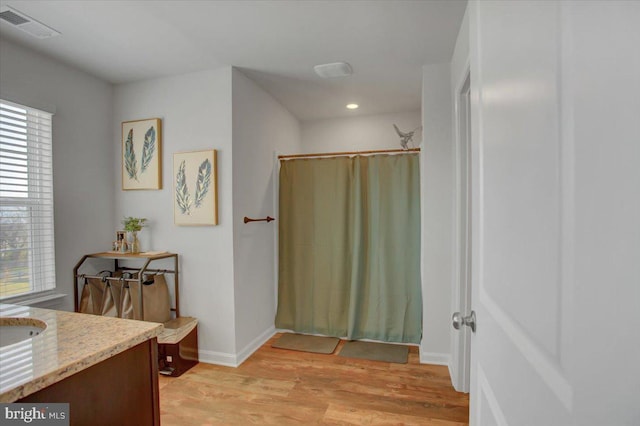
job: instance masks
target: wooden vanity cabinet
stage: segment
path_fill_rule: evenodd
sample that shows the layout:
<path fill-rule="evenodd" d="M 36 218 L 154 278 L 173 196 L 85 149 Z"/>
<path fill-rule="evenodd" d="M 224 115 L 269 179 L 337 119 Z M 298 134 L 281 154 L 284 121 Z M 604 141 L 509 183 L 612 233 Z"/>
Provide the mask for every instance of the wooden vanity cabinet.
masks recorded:
<path fill-rule="evenodd" d="M 96 426 L 160 426 L 160 418 L 158 380 L 158 367 L 157 338 L 150 339 L 24 398 L 16 402 L 51 403 L 70 403 L 70 425 L 83 426 L 87 425 Z"/>

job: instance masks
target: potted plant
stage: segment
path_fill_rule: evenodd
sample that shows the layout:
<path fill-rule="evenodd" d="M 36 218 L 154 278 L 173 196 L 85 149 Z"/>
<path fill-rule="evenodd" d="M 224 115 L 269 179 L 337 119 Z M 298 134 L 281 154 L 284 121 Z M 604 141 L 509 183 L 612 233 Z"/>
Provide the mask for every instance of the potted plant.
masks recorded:
<path fill-rule="evenodd" d="M 122 221 L 124 228 L 128 233 L 130 241 L 130 253 L 140 253 L 140 245 L 137 234 L 145 225 L 147 220 L 146 218 L 125 217 Z"/>

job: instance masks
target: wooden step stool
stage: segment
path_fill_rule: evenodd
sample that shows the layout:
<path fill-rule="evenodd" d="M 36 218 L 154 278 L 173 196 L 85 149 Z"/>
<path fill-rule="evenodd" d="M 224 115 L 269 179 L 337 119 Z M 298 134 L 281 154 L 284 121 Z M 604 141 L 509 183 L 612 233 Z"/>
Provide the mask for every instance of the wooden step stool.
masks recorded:
<path fill-rule="evenodd" d="M 159 372 L 164 375 L 178 377 L 198 363 L 197 319 L 192 317 L 180 317 L 164 323 L 164 330 L 158 337 Z"/>

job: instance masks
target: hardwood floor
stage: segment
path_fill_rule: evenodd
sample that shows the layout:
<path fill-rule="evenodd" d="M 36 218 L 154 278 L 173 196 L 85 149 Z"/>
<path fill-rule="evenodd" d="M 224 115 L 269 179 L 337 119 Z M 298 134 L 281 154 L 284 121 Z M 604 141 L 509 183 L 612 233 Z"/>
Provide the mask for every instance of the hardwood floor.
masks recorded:
<path fill-rule="evenodd" d="M 397 364 L 346 358 L 336 356 L 345 342 L 341 341 L 333 356 L 271 348 L 271 344 L 277 334 L 238 368 L 223 367 L 200 363 L 178 378 L 160 377 L 160 396 L 161 422 L 163 426 L 220 425 L 279 425 L 306 424 L 355 425 L 433 425 L 449 426 L 468 424 L 468 395 L 456 392 L 452 388 L 446 366 L 419 365 L 418 347 L 410 347 L 408 364 Z"/>

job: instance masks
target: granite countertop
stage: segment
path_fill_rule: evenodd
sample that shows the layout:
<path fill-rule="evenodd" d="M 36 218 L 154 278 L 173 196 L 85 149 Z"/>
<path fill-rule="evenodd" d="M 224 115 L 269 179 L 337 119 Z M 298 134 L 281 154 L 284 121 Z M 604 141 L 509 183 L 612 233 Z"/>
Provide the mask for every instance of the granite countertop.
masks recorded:
<path fill-rule="evenodd" d="M 0 317 L 9 317 L 32 318 L 45 322 L 48 328 L 33 338 L 0 348 L 0 402 L 12 402 L 38 391 L 102 361 L 157 336 L 163 330 L 163 325 L 158 323 L 129 320 L 6 304 L 0 304 Z"/>

